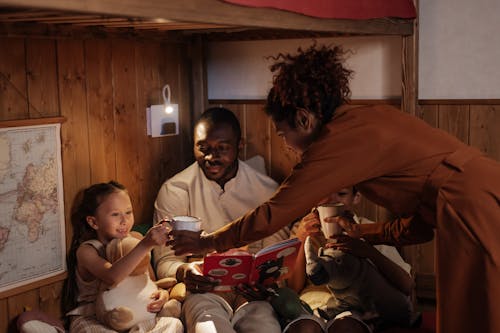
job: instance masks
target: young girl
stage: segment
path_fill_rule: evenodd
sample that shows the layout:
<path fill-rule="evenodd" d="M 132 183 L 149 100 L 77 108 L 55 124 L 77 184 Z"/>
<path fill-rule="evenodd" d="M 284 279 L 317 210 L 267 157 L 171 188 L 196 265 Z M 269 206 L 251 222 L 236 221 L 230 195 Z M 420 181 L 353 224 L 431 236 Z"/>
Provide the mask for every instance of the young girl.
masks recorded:
<path fill-rule="evenodd" d="M 152 227 L 131 252 L 113 264 L 107 261 L 104 254 L 107 243 L 114 238 L 123 238 L 129 235 L 134 223 L 134 218 L 131 201 L 127 191 L 124 186 L 114 181 L 93 185 L 83 191 L 83 196 L 73 213 L 71 219 L 73 230 L 73 237 L 68 257 L 68 278 L 64 289 L 63 306 L 64 313 L 71 310 L 68 314 L 70 321 L 70 332 L 116 332 L 97 322 L 94 305 L 100 284 L 113 285 L 118 283 L 128 276 L 155 245 L 163 245 L 167 240 L 167 229 L 161 224 Z M 183 332 L 182 325 L 178 318 L 162 317 L 158 324 L 150 323 L 138 328 L 140 331 L 161 332 Z M 159 312 L 162 308 L 167 299 L 165 291 L 160 290 L 151 296 L 152 300 L 148 307 L 149 312 Z"/>

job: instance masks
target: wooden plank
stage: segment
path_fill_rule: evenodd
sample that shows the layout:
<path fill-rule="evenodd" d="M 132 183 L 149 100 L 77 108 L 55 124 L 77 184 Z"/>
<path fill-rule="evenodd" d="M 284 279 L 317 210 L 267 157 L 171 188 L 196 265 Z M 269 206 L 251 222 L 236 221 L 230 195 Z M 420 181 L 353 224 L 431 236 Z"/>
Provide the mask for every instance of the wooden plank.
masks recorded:
<path fill-rule="evenodd" d="M 427 123 L 433 127 L 438 128 L 439 120 L 438 118 L 439 114 L 439 109 L 437 105 L 422 105 L 419 107 L 420 113 L 420 117 Z"/>
<path fill-rule="evenodd" d="M 0 121 L 0 128 L 14 127 L 25 126 L 29 126 L 47 124 L 63 123 L 67 120 L 63 117 L 48 117 L 46 118 L 24 119 L 18 120 L 14 120 Z"/>
<path fill-rule="evenodd" d="M 39 308 L 39 293 L 37 289 L 31 290 L 24 293 L 13 296 L 7 299 L 8 309 L 8 320 L 10 321 L 15 319 L 18 315 L 27 310 L 35 309 Z"/>
<path fill-rule="evenodd" d="M 22 119 L 29 117 L 28 106 L 27 84 L 26 77 L 26 68 L 25 64 L 26 58 L 24 39 L 18 38 L 0 38 L 0 45 L 2 45 L 2 50 L 0 53 L 0 120 Z"/>
<path fill-rule="evenodd" d="M 101 182 L 105 182 L 116 178 L 115 132 L 114 134 L 113 101 L 112 68 L 111 62 L 112 56 L 111 46 L 109 40 L 101 39 L 93 39 L 84 42 L 86 81 L 86 90 L 88 115 L 89 159 L 91 163 L 90 178 L 92 183 Z"/>
<path fill-rule="evenodd" d="M 188 50 L 191 63 L 191 70 L 192 102 L 195 118 L 203 112 L 207 107 L 208 103 L 207 80 L 207 70 L 206 66 L 207 52 L 207 44 L 201 36 L 196 36 L 189 44 Z"/>
<path fill-rule="evenodd" d="M 60 281 L 43 287 L 39 289 L 40 298 L 40 302 L 39 306 L 40 310 L 53 316 L 57 318 L 62 318 L 61 307 L 61 297 L 64 281 Z"/>
<path fill-rule="evenodd" d="M 359 204 L 357 205 L 355 210 L 358 215 L 361 216 L 365 217 L 373 221 L 377 221 L 377 206 L 363 196 L 361 196 L 361 199 Z"/>
<path fill-rule="evenodd" d="M 451 105 L 500 105 L 500 99 L 421 99 L 418 101 L 420 105 L 440 105 L 442 104 Z"/>
<path fill-rule="evenodd" d="M 435 270 L 435 240 L 431 240 L 433 241 L 422 244 L 407 246 L 403 247 L 402 250 L 403 256 L 408 263 L 412 266 L 413 271 L 416 276 L 416 293 L 417 297 L 421 297 L 424 292 L 427 297 L 431 295 L 427 291 L 427 286 L 423 285 L 422 279 L 417 278 L 422 274 L 426 274 L 429 276 L 434 276 Z M 438 128 L 439 122 L 439 107 L 436 105 L 421 105 L 419 108 L 420 113 L 419 117 L 423 119 L 427 123 L 433 127 Z"/>
<path fill-rule="evenodd" d="M 179 170 L 192 163 L 193 159 L 192 149 L 193 127 L 196 112 L 194 112 L 193 97 L 190 88 L 191 83 L 190 78 L 191 64 L 185 55 L 188 51 L 186 43 L 174 43 L 166 46 L 170 49 L 173 48 L 177 51 L 174 63 L 176 64 L 178 80 L 178 92 L 176 96 L 179 106 L 180 134 L 178 138 L 176 139 L 180 148 Z M 205 106 L 207 105 L 205 101 Z"/>
<path fill-rule="evenodd" d="M 0 5 L 55 9 L 73 11 L 119 15 L 134 17 L 161 18 L 187 22 L 196 22 L 231 25 L 313 31 L 328 31 L 363 34 L 410 35 L 413 31 L 412 20 L 384 19 L 361 20 L 331 19 L 319 19 L 286 11 L 282 11 L 270 8 L 253 8 L 235 5 L 215 0 L 171 0 L 167 1 L 159 0 L 89 0 L 85 1 L 75 0 L 48 0 L 41 3 L 37 0 L 0 0 Z"/>
<path fill-rule="evenodd" d="M 136 217 L 140 218 L 142 211 L 147 203 L 140 196 L 139 186 L 142 182 L 142 175 L 139 168 L 143 148 L 137 142 L 137 137 L 141 135 L 146 135 L 142 131 L 144 124 L 139 124 L 137 97 L 135 58 L 136 54 L 135 50 L 135 42 L 121 39 L 112 40 L 113 62 L 114 112 L 116 147 L 117 181 L 125 185 L 128 189 L 133 204 Z"/>
<path fill-rule="evenodd" d="M 73 202 L 78 192 L 90 184 L 90 174 L 88 128 L 87 107 L 84 79 L 85 79 L 83 42 L 76 40 L 58 41 L 57 53 L 58 65 L 58 84 L 60 100 L 61 116 L 66 117 L 67 121 L 61 127 L 62 162 L 63 166 L 64 194 L 66 225 L 66 245 L 68 249 L 72 236 L 72 231 L 70 214 Z"/>
<path fill-rule="evenodd" d="M 60 114 L 59 105 L 59 96 L 57 86 L 56 42 L 53 40 L 28 39 L 26 43 L 26 55 L 28 84 L 29 106 L 29 110 L 30 118 L 34 118 L 56 116 Z"/>
<path fill-rule="evenodd" d="M 8 318 L 8 308 L 7 299 L 0 299 L 0 332 L 8 332 L 9 319 Z"/>
<path fill-rule="evenodd" d="M 401 107 L 401 99 L 397 98 L 385 98 L 383 99 L 351 99 L 348 104 L 353 106 L 376 105 L 383 104 L 386 105 L 391 105 Z M 266 101 L 265 99 L 210 99 L 209 103 L 213 105 L 218 104 L 256 104 L 265 105 Z M 500 104 L 499 100 L 497 104 Z"/>
<path fill-rule="evenodd" d="M 167 66 L 161 72 L 166 82 L 175 82 L 172 86 L 178 88 L 172 91 L 172 101 L 179 103 L 179 110 L 180 132 L 178 137 L 169 137 L 169 148 L 178 153 L 179 158 L 176 159 L 176 164 L 173 165 L 177 173 L 193 161 L 192 156 L 193 123 L 204 110 L 195 110 L 192 101 L 192 96 L 190 92 L 190 78 L 189 74 L 191 69 L 191 62 L 185 57 L 188 51 L 187 47 L 181 43 L 175 44 L 165 45 L 163 52 L 165 54 L 168 49 L 171 57 L 165 58 Z M 171 52 L 172 48 L 176 52 Z"/>
<path fill-rule="evenodd" d="M 266 168 L 268 175 L 271 169 L 271 139 L 272 123 L 270 119 L 263 110 L 263 105 L 252 104 L 246 106 L 245 114 L 246 142 L 246 159 L 250 158 L 256 155 L 261 155 L 264 159 Z"/>
<path fill-rule="evenodd" d="M 414 20 L 413 25 L 414 34 L 402 36 L 402 55 L 402 103 L 401 107 L 403 111 L 415 116 L 419 115 L 417 110 L 418 104 L 418 27 L 418 14 L 417 15 L 417 19 Z M 413 0 L 418 13 L 418 11 L 418 0 Z"/>
<path fill-rule="evenodd" d="M 272 128 L 270 137 L 271 141 L 271 165 L 270 176 L 280 184 L 290 173 L 293 167 L 299 162 L 300 158 L 295 152 L 286 147 L 283 139 L 277 135 L 275 130 L 276 129 Z"/>
<path fill-rule="evenodd" d="M 477 105 L 470 105 L 470 145 L 476 147 L 498 161 L 500 161 L 500 134 L 500 105 L 493 106 Z"/>
<path fill-rule="evenodd" d="M 469 143 L 469 105 L 440 105 L 439 108 L 438 125 L 440 129 L 442 129 L 455 136 L 463 142 L 467 144 Z"/>
<path fill-rule="evenodd" d="M 163 104 L 162 92 L 162 88 L 165 83 L 160 77 L 160 72 L 161 64 L 164 60 L 164 53 L 160 43 L 154 43 L 150 42 L 144 43 L 140 42 L 135 45 L 136 51 L 137 92 L 137 102 L 139 106 L 138 114 L 143 134 L 137 138 L 140 145 L 144 147 L 149 147 L 141 152 L 141 158 L 139 168 L 142 175 L 142 181 L 138 189 L 140 196 L 144 198 L 144 202 L 147 203 L 142 209 L 142 211 L 135 214 L 136 219 L 136 223 L 144 223 L 148 224 L 152 223 L 153 211 L 153 204 L 160 186 L 164 180 L 160 160 L 170 153 L 162 151 L 162 142 L 166 138 L 151 138 L 146 135 L 146 106 Z"/>

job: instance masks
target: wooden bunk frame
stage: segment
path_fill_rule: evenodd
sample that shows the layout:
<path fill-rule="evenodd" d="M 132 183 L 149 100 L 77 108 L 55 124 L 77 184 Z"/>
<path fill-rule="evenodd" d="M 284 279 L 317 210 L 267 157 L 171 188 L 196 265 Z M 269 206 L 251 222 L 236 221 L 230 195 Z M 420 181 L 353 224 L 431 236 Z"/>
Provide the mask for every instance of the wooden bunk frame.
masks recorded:
<path fill-rule="evenodd" d="M 131 17 L 154 18 L 159 18 L 184 22 L 206 23 L 210 24 L 268 29 L 276 29 L 356 35 L 399 35 L 402 39 L 401 63 L 402 67 L 402 92 L 401 107 L 404 111 L 417 116 L 417 91 L 418 85 L 417 68 L 418 38 L 417 19 L 413 20 L 388 18 L 361 20 L 314 18 L 290 12 L 267 8 L 255 8 L 239 6 L 215 0 L 64 0 L 47 0 L 42 3 L 38 0 L 0 0 L 0 6 L 38 8 L 83 13 L 93 13 Z M 206 96 L 205 89 L 195 82 L 201 79 L 202 72 L 194 75 L 193 79 L 200 90 L 195 92 L 195 96 L 202 96 L 200 100 L 194 103 L 205 104 Z M 417 0 L 414 0 L 416 8 L 418 8 Z M 202 48 L 198 42 L 197 47 Z"/>

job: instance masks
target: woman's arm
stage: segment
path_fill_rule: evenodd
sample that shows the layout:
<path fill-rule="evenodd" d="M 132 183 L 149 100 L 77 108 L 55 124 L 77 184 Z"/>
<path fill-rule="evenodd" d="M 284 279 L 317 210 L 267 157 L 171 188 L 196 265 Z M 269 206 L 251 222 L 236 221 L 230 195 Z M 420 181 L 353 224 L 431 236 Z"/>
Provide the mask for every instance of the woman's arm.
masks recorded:
<path fill-rule="evenodd" d="M 408 245 L 421 243 L 433 240 L 434 234 L 433 227 L 427 223 L 423 221 L 419 215 L 414 215 L 408 218 L 398 218 L 392 221 L 375 223 L 359 224 L 353 224 L 349 221 L 340 217 L 325 218 L 329 220 L 338 222 L 349 236 L 355 238 L 362 238 L 372 244 L 386 244 L 399 246 L 402 245 Z"/>

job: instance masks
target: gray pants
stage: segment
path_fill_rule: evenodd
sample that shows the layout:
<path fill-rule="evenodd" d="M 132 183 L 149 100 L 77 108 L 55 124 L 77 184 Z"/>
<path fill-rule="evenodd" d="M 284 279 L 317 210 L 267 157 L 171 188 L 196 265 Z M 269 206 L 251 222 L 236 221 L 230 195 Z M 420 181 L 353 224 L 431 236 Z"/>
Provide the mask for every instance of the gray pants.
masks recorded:
<path fill-rule="evenodd" d="M 262 301 L 257 301 L 246 303 L 233 311 L 228 302 L 218 295 L 211 293 L 205 293 L 203 294 L 191 294 L 184 301 L 182 309 L 182 316 L 186 329 L 187 333 L 230 333 L 234 332 L 241 333 L 280 333 L 281 329 L 273 308 L 268 302 Z"/>

